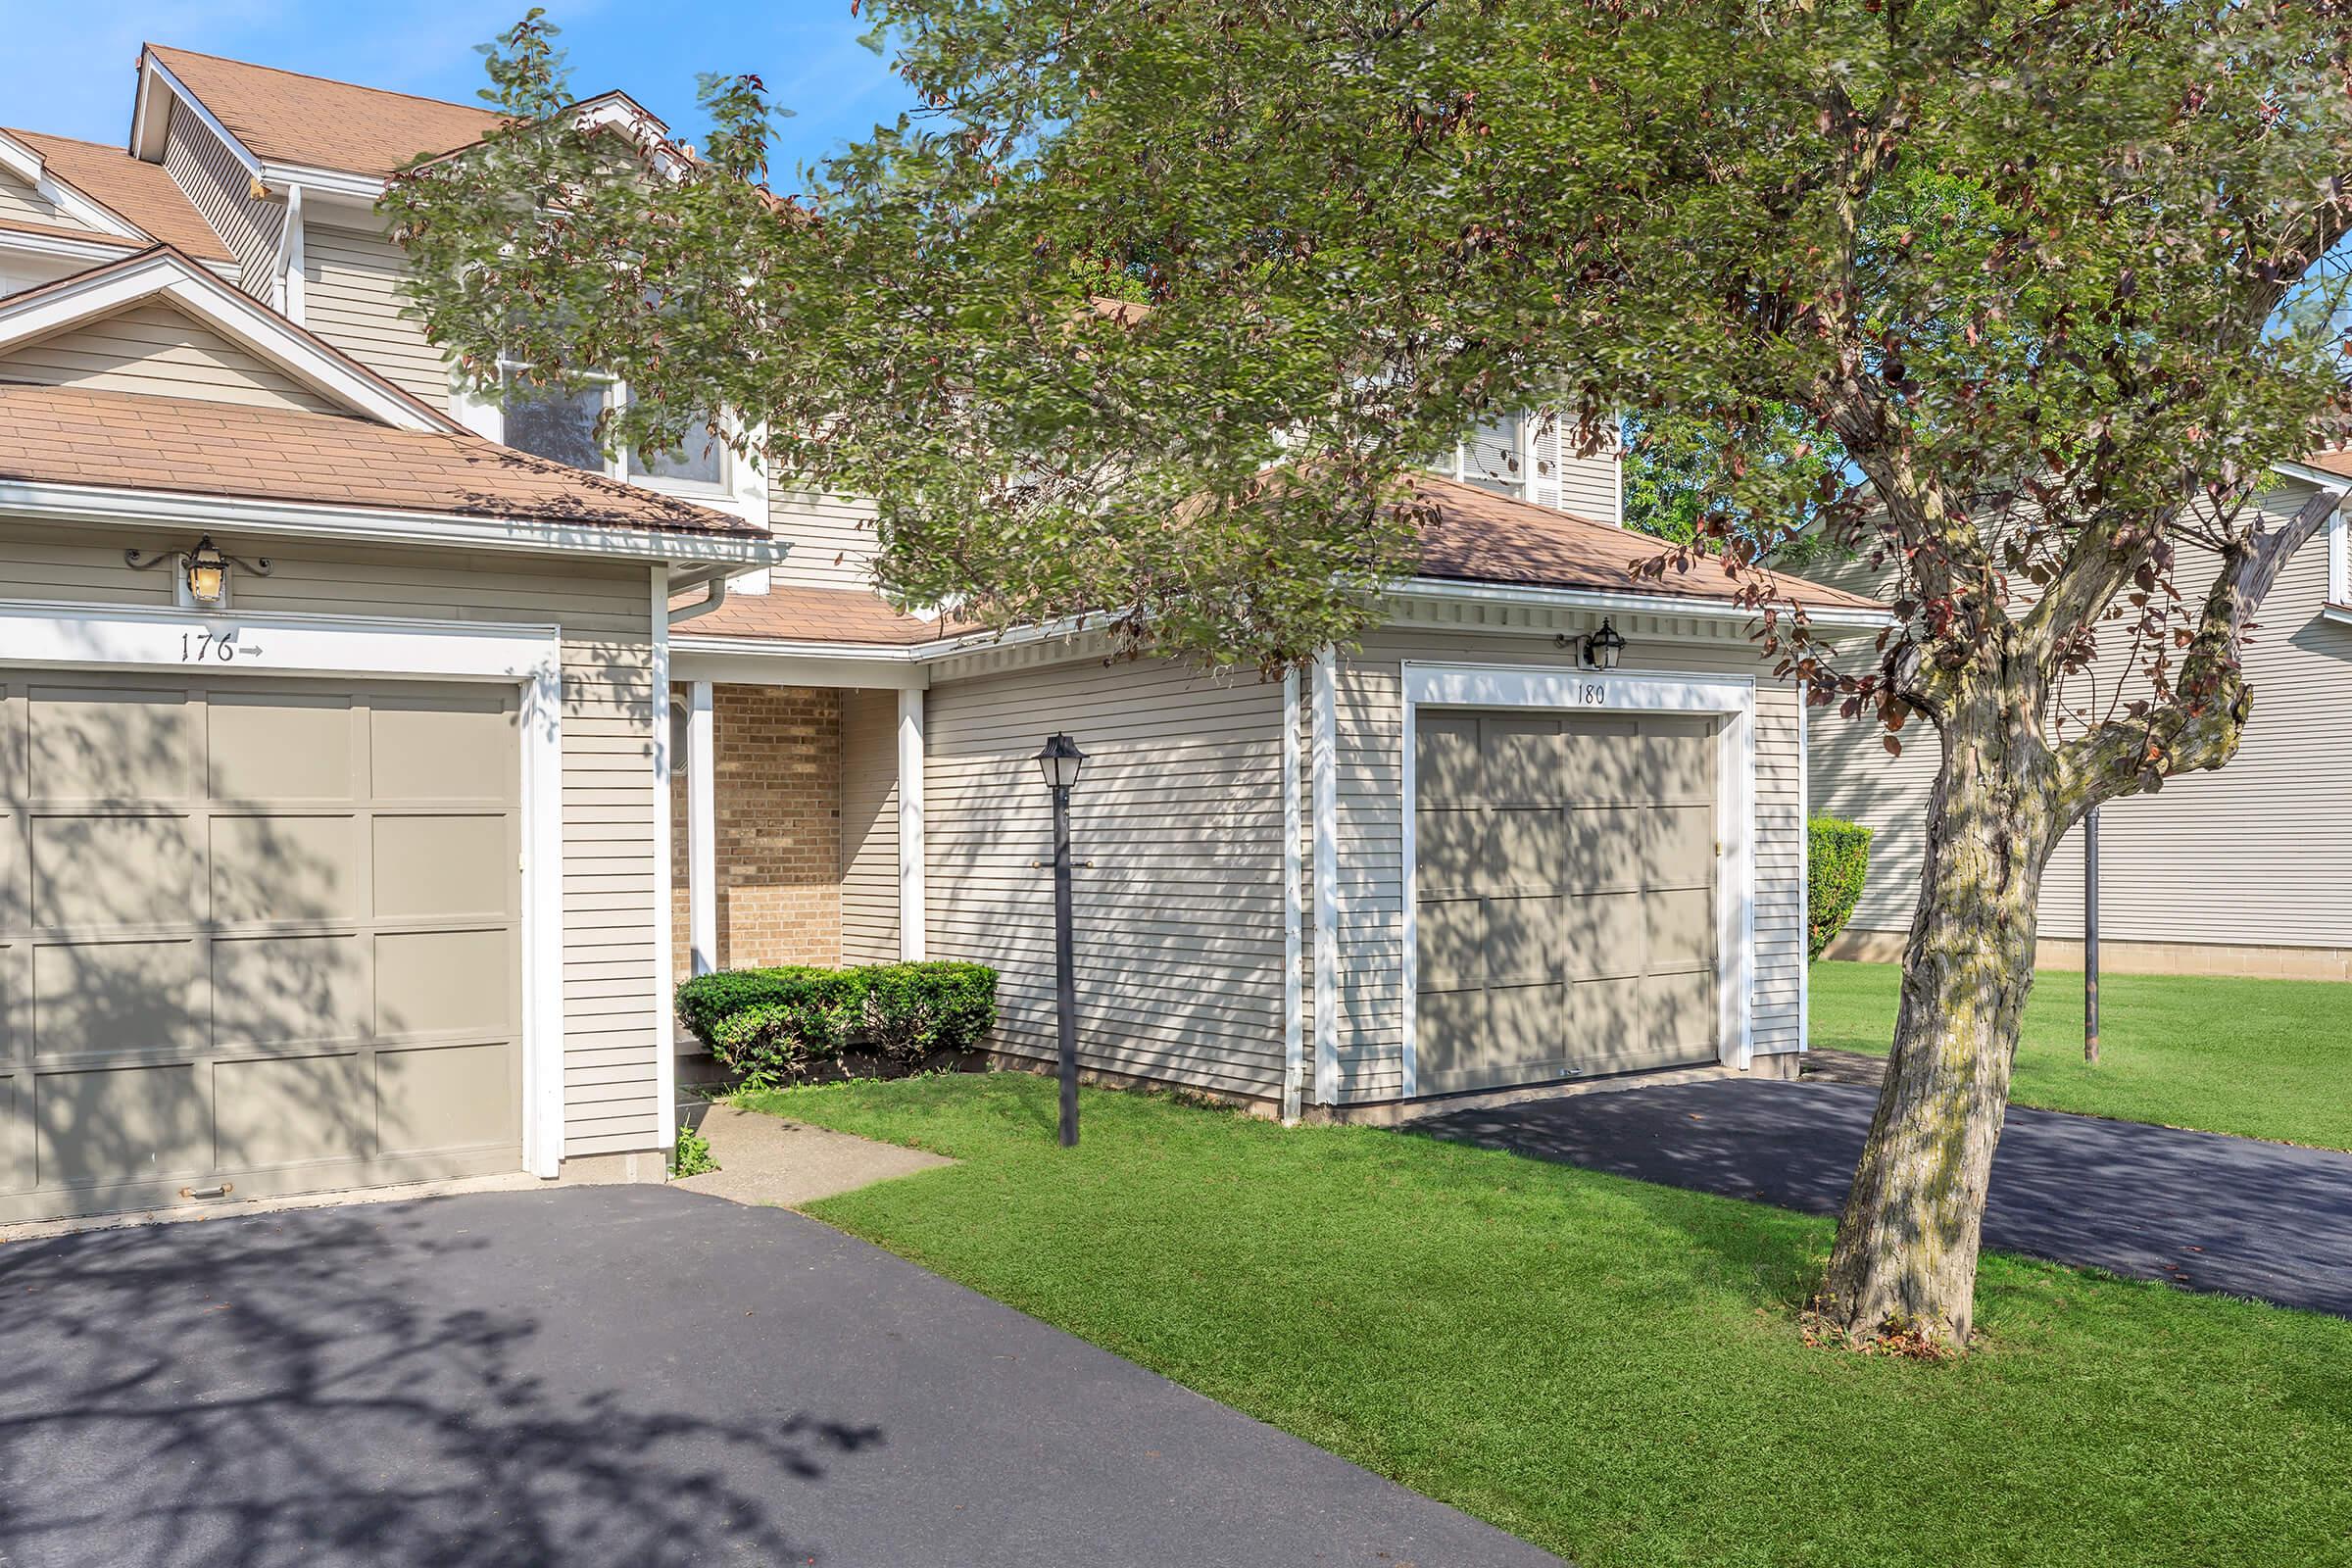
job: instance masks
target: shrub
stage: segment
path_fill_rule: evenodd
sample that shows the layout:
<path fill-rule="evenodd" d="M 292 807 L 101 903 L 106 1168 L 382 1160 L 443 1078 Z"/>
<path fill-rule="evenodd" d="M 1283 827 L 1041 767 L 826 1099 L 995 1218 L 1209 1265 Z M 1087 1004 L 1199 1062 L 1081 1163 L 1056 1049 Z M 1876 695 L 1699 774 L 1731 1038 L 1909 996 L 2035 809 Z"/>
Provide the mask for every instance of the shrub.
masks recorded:
<path fill-rule="evenodd" d="M 1864 885 L 1872 829 L 1856 823 L 1829 816 L 1815 816 L 1808 822 L 1807 885 L 1808 957 L 1816 959 L 1850 918 Z"/>
<path fill-rule="evenodd" d="M 994 1026 L 997 972 L 981 964 L 923 962 L 838 968 L 801 966 L 718 972 L 694 978 L 676 988 L 678 1014 L 737 1083 L 756 1088 L 789 1082 L 852 1050 L 870 1053 L 894 1063 L 911 1065 L 934 1052 L 972 1050 Z"/>

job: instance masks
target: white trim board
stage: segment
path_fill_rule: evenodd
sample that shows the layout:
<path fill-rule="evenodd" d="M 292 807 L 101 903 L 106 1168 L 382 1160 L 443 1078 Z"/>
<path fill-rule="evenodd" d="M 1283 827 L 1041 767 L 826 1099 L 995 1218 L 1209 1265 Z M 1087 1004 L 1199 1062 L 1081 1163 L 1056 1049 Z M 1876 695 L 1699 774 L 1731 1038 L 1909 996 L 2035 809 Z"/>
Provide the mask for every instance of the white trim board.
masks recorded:
<path fill-rule="evenodd" d="M 1744 1070 L 1753 1058 L 1756 685 L 1749 676 L 1690 676 L 1664 672 L 1577 670 L 1558 667 L 1418 662 L 1402 662 L 1400 848 L 1402 856 L 1400 1025 L 1404 1099 L 1417 1094 L 1416 1005 L 1417 980 L 1416 713 L 1423 707 L 1718 714 L 1717 823 L 1720 843 L 1717 884 L 1718 1000 L 1718 1060 Z"/>
<path fill-rule="evenodd" d="M 1312 669 L 1309 768 L 1311 785 L 1313 968 L 1313 1102 L 1318 1104 L 1337 1104 L 1340 1088 L 1338 1055 L 1339 1016 L 1337 920 L 1338 876 L 1336 717 L 1336 653 L 1328 647 L 1317 654 Z"/>
<path fill-rule="evenodd" d="M 558 1175 L 564 1145 L 563 899 L 561 639 L 553 626 L 256 612 L 217 614 L 124 607 L 0 601 L 0 666 L 134 670 L 164 667 L 220 677 L 278 676 L 473 680 L 519 686 L 522 824 L 522 1164 L 543 1179 Z"/>
<path fill-rule="evenodd" d="M 1304 1022 L 1301 966 L 1303 961 L 1302 819 L 1300 793 L 1302 785 L 1300 681 L 1296 667 L 1285 669 L 1282 686 L 1283 733 L 1281 743 L 1280 786 L 1283 792 L 1282 829 L 1283 837 L 1284 957 L 1283 996 L 1284 1062 L 1281 1112 L 1285 1124 L 1297 1122 L 1300 1112 Z"/>
<path fill-rule="evenodd" d="M 657 1146 L 666 1156 L 676 1144 L 676 1026 L 673 921 L 672 818 L 671 646 L 667 624 L 668 571 L 659 564 L 649 569 L 652 633 L 651 725 L 654 878 L 652 932 L 655 955 Z"/>

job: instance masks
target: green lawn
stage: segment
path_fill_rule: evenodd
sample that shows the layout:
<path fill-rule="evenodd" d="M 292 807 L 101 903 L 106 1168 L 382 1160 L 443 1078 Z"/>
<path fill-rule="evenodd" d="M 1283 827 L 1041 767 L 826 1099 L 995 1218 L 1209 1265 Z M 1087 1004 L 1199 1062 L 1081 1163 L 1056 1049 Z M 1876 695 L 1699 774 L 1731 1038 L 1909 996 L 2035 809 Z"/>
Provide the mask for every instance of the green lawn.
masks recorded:
<path fill-rule="evenodd" d="M 2093 1069 L 2082 1061 L 2082 977 L 2081 971 L 2044 970 L 2034 986 L 2012 1087 L 2012 1102 L 2336 1149 L 2352 1149 L 2352 987 L 2339 983 L 2207 977 L 2110 975 L 2101 984 L 2101 1063 Z M 1885 1055 L 1891 1044 L 1900 970 L 1893 964 L 1824 961 L 1813 964 L 1810 983 L 1811 1044 Z"/>
<path fill-rule="evenodd" d="M 1055 1149 L 1051 1082 L 1006 1074 L 834 1086 L 747 1098 L 756 1108 L 946 1153 L 964 1162 L 814 1204 L 828 1221 L 1592 1568 L 1663 1564 L 1955 1565 L 2352 1564 L 2352 1324 L 2001 1257 L 1986 1258 L 1979 1289 L 1984 1347 L 1960 1364 L 1927 1365 L 1805 1348 L 1794 1320 L 1827 1253 L 1828 1223 L 1770 1208 L 1369 1129 L 1281 1127 L 1158 1097 L 1088 1091 L 1081 1149 Z"/>

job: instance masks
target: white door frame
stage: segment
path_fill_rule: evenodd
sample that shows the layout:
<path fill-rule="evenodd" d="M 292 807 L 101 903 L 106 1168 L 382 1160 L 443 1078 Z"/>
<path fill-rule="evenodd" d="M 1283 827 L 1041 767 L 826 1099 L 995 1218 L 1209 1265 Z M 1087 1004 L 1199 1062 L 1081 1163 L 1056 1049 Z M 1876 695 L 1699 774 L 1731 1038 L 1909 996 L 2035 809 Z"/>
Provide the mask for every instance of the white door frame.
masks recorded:
<path fill-rule="evenodd" d="M 1752 677 L 1724 675 L 1697 677 L 1666 672 L 1407 662 L 1402 664 L 1403 708 L 1401 730 L 1402 825 L 1401 1095 L 1417 1096 L 1417 894 L 1416 797 L 1417 710 L 1421 706 L 1475 709 L 1680 713 L 1720 716 L 1717 764 L 1718 1059 L 1743 1069 L 1751 1060 L 1754 922 L 1755 758 L 1756 688 Z"/>
<path fill-rule="evenodd" d="M 522 816 L 522 1157 L 525 1168 L 546 1179 L 557 1176 L 564 1146 L 561 643 L 555 626 L 256 612 L 216 614 L 127 606 L 0 600 L 0 666 L 136 671 L 168 668 L 204 676 L 330 676 L 484 682 L 517 686 L 520 694 L 520 798 Z"/>

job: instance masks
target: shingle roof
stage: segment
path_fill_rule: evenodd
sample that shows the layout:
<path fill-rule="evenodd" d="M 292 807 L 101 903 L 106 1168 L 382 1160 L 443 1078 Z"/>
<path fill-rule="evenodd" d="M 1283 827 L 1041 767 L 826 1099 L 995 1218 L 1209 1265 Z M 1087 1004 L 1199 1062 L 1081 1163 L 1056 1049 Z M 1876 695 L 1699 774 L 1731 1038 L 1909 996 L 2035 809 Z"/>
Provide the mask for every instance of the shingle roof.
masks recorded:
<path fill-rule="evenodd" d="M 312 504 L 589 524 L 658 531 L 764 538 L 766 530 L 740 518 L 508 449 L 473 434 L 399 430 L 355 417 L 81 388 L 0 383 L 0 479 Z"/>
<path fill-rule="evenodd" d="M 676 637 L 727 637 L 850 645 L 912 646 L 972 629 L 935 619 L 928 620 L 900 612 L 871 593 L 858 590 L 813 588 L 777 583 L 764 594 L 732 594 L 719 609 L 675 626 Z M 699 602 L 701 591 L 675 599 L 673 608 Z"/>
<path fill-rule="evenodd" d="M 2308 455 L 2299 460 L 2301 465 L 2343 477 L 2352 477 L 2352 450 L 2332 449 Z"/>
<path fill-rule="evenodd" d="M 235 258 L 163 168 L 129 156 L 122 148 L 25 130 L 10 129 L 7 133 L 36 150 L 53 175 L 154 238 L 203 260 L 228 261 Z"/>
<path fill-rule="evenodd" d="M 150 44 L 148 48 L 254 156 L 269 162 L 302 165 L 383 177 L 420 154 L 445 152 L 478 140 L 501 122 L 489 109 L 339 82 L 292 72 Z"/>
<path fill-rule="evenodd" d="M 1670 546 L 1663 540 L 1448 479 L 1417 475 L 1413 484 L 1418 499 L 1436 513 L 1422 530 L 1418 575 L 1427 578 L 1725 601 L 1737 599 L 1748 579 L 1734 579 L 1717 561 L 1703 560 L 1686 573 L 1670 568 L 1658 579 L 1639 574 L 1637 568 L 1659 558 Z M 1884 606 L 1866 597 L 1776 572 L 1771 583 L 1775 596 L 1808 608 L 1884 610 Z"/>

